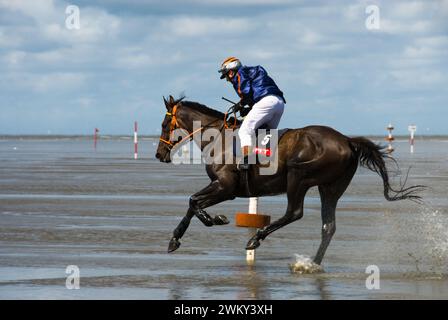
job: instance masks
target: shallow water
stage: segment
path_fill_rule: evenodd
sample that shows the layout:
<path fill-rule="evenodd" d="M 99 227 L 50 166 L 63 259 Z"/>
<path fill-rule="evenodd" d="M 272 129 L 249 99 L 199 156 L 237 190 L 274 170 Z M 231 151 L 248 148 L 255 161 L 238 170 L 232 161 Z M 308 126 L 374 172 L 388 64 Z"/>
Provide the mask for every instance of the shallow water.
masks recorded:
<path fill-rule="evenodd" d="M 182 245 L 174 254 L 167 254 L 166 250 L 172 231 L 186 212 L 189 196 L 208 183 L 203 166 L 162 164 L 154 159 L 156 140 L 146 139 L 140 142 L 141 159 L 134 161 L 132 141 L 122 139 L 100 140 L 97 152 L 93 151 L 92 141 L 74 138 L 54 140 L 0 139 L 0 299 L 337 299 L 448 299 L 448 139 L 417 139 L 415 154 L 410 154 L 408 141 L 397 141 L 395 156 L 404 172 L 412 165 L 408 183 L 429 185 L 423 194 L 426 204 L 420 205 L 407 201 L 391 203 L 383 199 L 381 178 L 361 167 L 339 204 L 337 214 L 337 230 L 323 262 L 324 272 L 313 274 L 292 274 L 288 266 L 296 261 L 295 254 L 313 256 L 320 243 L 320 201 L 315 188 L 307 194 L 304 218 L 277 231 L 267 238 L 257 250 L 255 267 L 246 265 L 244 248 L 250 231 L 234 226 L 234 212 L 247 210 L 248 199 L 239 199 L 209 208 L 209 214 L 226 214 L 231 221 L 230 225 L 207 228 L 194 218 L 182 241 Z M 273 219 L 281 217 L 286 210 L 286 197 L 279 196 L 259 199 L 259 211 L 271 215 Z M 66 289 L 66 268 L 74 264 L 80 269 L 80 290 Z M 380 272 L 380 289 L 366 289 L 366 267 L 376 265 Z"/>

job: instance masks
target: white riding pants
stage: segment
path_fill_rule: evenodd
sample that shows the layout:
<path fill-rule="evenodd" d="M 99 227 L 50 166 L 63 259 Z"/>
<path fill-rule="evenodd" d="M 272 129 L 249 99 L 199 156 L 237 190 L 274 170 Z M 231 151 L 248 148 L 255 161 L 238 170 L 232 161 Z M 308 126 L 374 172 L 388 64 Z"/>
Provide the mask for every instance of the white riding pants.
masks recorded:
<path fill-rule="evenodd" d="M 266 123 L 268 129 L 275 129 L 277 128 L 284 110 L 284 103 L 282 99 L 274 95 L 268 95 L 253 105 L 252 109 L 246 116 L 240 127 L 238 134 L 239 135 L 241 147 L 248 146 L 252 146 L 252 139 L 255 135 L 255 130 Z"/>

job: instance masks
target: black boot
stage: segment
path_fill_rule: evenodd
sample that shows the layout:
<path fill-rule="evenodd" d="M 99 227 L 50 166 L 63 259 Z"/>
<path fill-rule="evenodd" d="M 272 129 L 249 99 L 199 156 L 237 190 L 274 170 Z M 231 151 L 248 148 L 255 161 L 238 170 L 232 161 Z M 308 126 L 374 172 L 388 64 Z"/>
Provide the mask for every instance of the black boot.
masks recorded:
<path fill-rule="evenodd" d="M 249 170 L 250 166 L 248 156 L 244 156 L 237 165 L 237 169 L 240 171 L 245 171 Z"/>

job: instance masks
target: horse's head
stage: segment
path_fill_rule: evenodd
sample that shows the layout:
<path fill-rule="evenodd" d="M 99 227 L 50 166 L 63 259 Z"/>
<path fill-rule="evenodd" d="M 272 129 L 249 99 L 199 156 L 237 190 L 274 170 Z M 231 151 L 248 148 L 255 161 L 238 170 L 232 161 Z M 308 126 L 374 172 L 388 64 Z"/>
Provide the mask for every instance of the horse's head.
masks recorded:
<path fill-rule="evenodd" d="M 205 128 L 213 128 L 221 130 L 226 126 L 226 122 L 222 120 L 225 118 L 226 114 L 219 112 L 197 102 L 183 101 L 184 96 L 176 100 L 170 95 L 168 100 L 164 99 L 165 106 L 167 111 L 162 124 L 162 130 L 158 147 L 156 153 L 156 158 L 162 162 L 171 163 L 171 151 L 175 145 L 181 144 L 188 139 L 193 139 L 193 135 Z M 199 121 L 199 126 L 195 127 L 195 121 Z M 178 129 L 182 129 L 183 133 L 180 134 Z M 199 145 L 202 149 L 202 140 Z M 177 140 L 172 139 L 177 138 Z"/>
<path fill-rule="evenodd" d="M 163 98 L 167 111 L 163 120 L 162 125 L 162 130 L 158 147 L 156 153 L 156 158 L 163 162 L 167 163 L 171 162 L 171 158 L 170 153 L 175 143 L 171 142 L 172 134 L 174 129 L 178 128 L 178 124 L 176 116 L 176 111 L 178 106 L 183 98 L 176 100 L 170 95 L 169 100 Z"/>

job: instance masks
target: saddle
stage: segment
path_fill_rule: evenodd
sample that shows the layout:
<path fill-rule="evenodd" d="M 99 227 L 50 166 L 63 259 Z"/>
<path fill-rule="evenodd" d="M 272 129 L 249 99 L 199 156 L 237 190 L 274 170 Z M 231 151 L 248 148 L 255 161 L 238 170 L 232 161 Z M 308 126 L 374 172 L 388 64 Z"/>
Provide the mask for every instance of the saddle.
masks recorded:
<path fill-rule="evenodd" d="M 259 158 L 264 158 L 264 160 L 268 159 L 275 156 L 276 149 L 281 140 L 285 133 L 292 129 L 287 128 L 281 129 L 267 129 L 264 125 L 256 130 L 256 143 L 252 151 L 255 158 L 256 163 L 251 165 L 260 167 Z M 251 174 L 255 170 L 246 170 L 244 171 L 239 171 L 239 181 L 240 185 L 245 187 L 248 197 L 252 196 L 250 189 L 249 179 Z M 234 156 L 237 157 L 237 149 L 234 143 Z M 278 137 L 277 141 L 271 141 L 276 137 Z"/>

